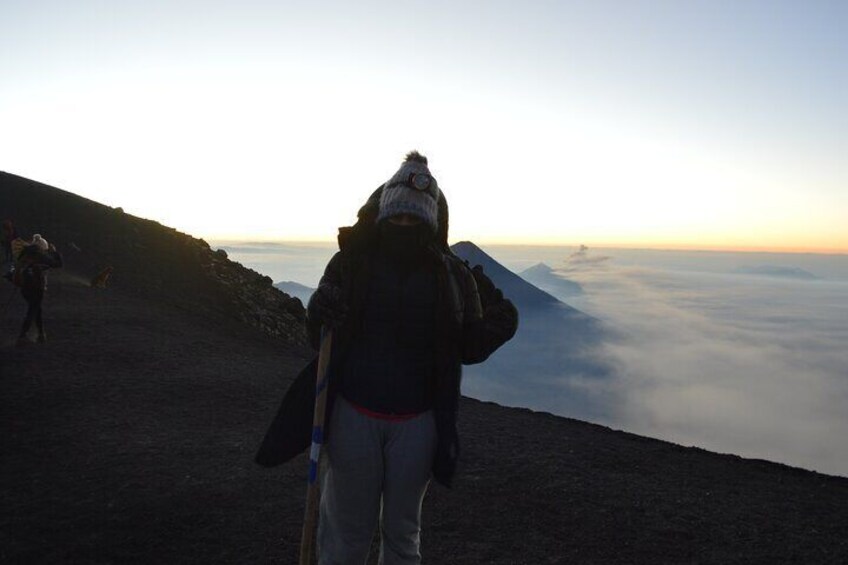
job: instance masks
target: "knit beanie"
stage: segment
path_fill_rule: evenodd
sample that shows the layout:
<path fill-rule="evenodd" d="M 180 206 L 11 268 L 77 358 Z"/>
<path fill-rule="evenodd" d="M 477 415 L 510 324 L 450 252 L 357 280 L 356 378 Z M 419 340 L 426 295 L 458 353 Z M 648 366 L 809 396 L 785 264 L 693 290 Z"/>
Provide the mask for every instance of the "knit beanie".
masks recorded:
<path fill-rule="evenodd" d="M 438 203 L 441 193 L 435 178 L 431 175 L 428 166 L 427 158 L 416 151 L 411 151 L 406 157 L 399 170 L 384 185 L 380 199 L 377 222 L 390 217 L 401 214 L 408 214 L 418 217 L 428 225 L 436 232 L 438 224 Z"/>
<path fill-rule="evenodd" d="M 34 234 L 31 244 L 37 246 L 42 252 L 46 252 L 48 250 L 49 246 L 48 242 L 39 234 Z"/>

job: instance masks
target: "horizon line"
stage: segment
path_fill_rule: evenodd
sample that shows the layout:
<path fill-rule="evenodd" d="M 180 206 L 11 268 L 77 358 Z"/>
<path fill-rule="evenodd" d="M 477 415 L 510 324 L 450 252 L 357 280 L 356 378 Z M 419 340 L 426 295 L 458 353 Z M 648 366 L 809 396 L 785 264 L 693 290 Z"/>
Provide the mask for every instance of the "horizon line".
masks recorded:
<path fill-rule="evenodd" d="M 701 245 L 681 243 L 664 244 L 651 242 L 641 243 L 595 243 L 588 241 L 578 243 L 566 242 L 547 242 L 521 241 L 513 242 L 500 239 L 485 239 L 476 240 L 465 238 L 458 238 L 450 244 L 454 244 L 460 241 L 470 241 L 479 246 L 522 247 L 571 247 L 578 248 L 584 245 L 591 249 L 622 249 L 656 251 L 726 252 L 739 253 L 809 254 L 820 255 L 848 255 L 848 249 L 813 247 L 767 246 L 707 244 Z M 204 240 L 221 245 L 272 244 L 333 245 L 337 243 L 335 239 L 313 238 L 275 238 L 247 237 L 211 237 L 203 236 Z"/>

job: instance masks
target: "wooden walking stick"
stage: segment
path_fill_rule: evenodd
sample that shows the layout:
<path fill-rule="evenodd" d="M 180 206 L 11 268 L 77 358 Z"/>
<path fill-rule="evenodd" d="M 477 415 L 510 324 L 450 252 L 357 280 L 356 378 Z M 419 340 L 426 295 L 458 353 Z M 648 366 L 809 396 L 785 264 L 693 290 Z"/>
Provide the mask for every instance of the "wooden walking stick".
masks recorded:
<path fill-rule="evenodd" d="M 310 565 L 314 551 L 314 539 L 319 507 L 319 496 L 318 473 L 320 455 L 323 442 L 328 382 L 328 368 L 332 344 L 332 330 L 322 329 L 322 336 L 318 360 L 311 449 L 310 454 L 306 505 L 299 560 L 299 565 Z"/>

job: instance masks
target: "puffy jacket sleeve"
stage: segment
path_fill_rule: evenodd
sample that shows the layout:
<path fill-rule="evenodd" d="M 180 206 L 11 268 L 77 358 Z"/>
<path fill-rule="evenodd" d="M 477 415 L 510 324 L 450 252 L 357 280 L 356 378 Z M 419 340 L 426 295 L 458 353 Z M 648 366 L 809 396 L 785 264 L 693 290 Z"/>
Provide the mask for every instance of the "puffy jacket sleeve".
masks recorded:
<path fill-rule="evenodd" d="M 322 321 L 316 313 L 313 301 L 314 296 L 322 286 L 331 286 L 336 288 L 340 288 L 342 283 L 342 261 L 341 252 L 336 252 L 336 254 L 330 259 L 320 280 L 318 287 L 309 302 L 306 309 L 307 321 L 307 329 L 309 340 L 313 347 L 317 350 L 320 345 L 320 338 Z"/>
<path fill-rule="evenodd" d="M 463 290 L 463 300 L 464 308 L 462 336 L 462 363 L 467 364 L 476 364 L 484 361 L 515 334 L 518 326 L 518 311 L 508 299 L 503 298 L 503 294 L 495 288 L 490 279 L 480 271 L 473 273 L 465 264 L 460 267 L 460 286 Z M 479 277 L 486 291 L 482 293 L 475 279 Z"/>

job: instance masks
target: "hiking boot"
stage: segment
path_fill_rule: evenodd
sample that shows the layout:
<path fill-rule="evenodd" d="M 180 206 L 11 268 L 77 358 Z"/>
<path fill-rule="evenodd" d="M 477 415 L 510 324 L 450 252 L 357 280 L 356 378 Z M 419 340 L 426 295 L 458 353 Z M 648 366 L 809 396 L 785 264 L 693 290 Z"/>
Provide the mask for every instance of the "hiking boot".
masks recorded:
<path fill-rule="evenodd" d="M 37 341 L 39 344 L 43 344 L 47 342 L 46 334 L 42 333 L 38 336 Z"/>

